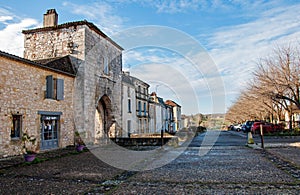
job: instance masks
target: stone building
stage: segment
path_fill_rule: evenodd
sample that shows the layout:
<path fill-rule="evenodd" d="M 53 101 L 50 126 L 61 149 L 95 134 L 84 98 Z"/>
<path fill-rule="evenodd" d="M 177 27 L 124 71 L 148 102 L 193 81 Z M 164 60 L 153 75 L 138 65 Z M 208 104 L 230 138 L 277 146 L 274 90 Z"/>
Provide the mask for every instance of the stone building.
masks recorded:
<path fill-rule="evenodd" d="M 140 134 L 149 133 L 149 108 L 148 104 L 149 94 L 149 89 L 150 85 L 143 81 L 139 79 L 134 77 L 134 82 L 136 93 L 136 109 L 137 127 L 138 125 L 137 132 L 135 133 Z"/>
<path fill-rule="evenodd" d="M 176 132 L 182 128 L 181 125 L 181 106 L 175 102 L 171 100 L 168 100 L 164 103 L 167 105 L 171 106 L 173 110 L 173 114 L 172 112 L 173 117 L 171 123 L 171 129 L 172 133 Z"/>
<path fill-rule="evenodd" d="M 121 137 L 130 137 L 130 134 L 135 133 L 136 133 L 138 129 L 137 122 L 136 117 L 137 119 L 136 110 L 136 93 L 134 81 L 134 77 L 130 76 L 130 72 L 123 72 L 122 77 L 122 133 Z"/>
<path fill-rule="evenodd" d="M 122 136 L 126 137 L 130 134 L 140 134 L 149 133 L 149 113 L 148 96 L 149 84 L 135 77 L 131 76 L 129 72 L 124 72 L 122 76 L 122 122 L 123 120 L 122 128 L 124 132 Z"/>
<path fill-rule="evenodd" d="M 149 124 L 150 132 L 153 133 L 161 133 L 161 131 L 166 132 L 167 132 L 166 126 L 167 114 L 167 108 L 163 100 L 163 98 L 156 96 L 158 95 L 154 92 L 153 91 L 150 95 L 149 102 Z"/>
<path fill-rule="evenodd" d="M 75 130 L 79 132 L 86 143 L 94 144 L 99 142 L 99 139 L 107 136 L 114 137 L 121 133 L 120 127 L 122 122 L 121 113 L 121 84 L 122 62 L 122 47 L 118 45 L 93 24 L 84 20 L 62 24 L 57 24 L 58 15 L 54 9 L 48 10 L 44 17 L 43 28 L 22 31 L 25 36 L 24 45 L 25 49 L 24 54 L 24 58 L 39 62 L 53 60 L 67 56 L 69 57 L 77 72 L 74 85 L 74 112 Z"/>
<path fill-rule="evenodd" d="M 0 157 L 18 155 L 22 153 L 22 135 L 25 133 L 36 138 L 37 144 L 35 150 L 46 150 L 61 147 L 65 147 L 74 143 L 73 97 L 74 89 L 75 72 L 71 65 L 68 56 L 62 59 L 58 59 L 54 62 L 47 62 L 48 66 L 21 58 L 4 52 L 0 52 L 0 120 Z M 59 67 L 56 66 L 58 62 Z"/>

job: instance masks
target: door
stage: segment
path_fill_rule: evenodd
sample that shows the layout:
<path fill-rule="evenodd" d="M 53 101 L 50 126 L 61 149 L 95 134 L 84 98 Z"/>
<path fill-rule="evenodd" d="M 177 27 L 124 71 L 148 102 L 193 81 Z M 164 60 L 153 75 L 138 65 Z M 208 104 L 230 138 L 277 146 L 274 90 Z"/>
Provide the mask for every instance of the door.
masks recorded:
<path fill-rule="evenodd" d="M 42 115 L 41 118 L 41 148 L 42 150 L 49 149 L 53 149 L 58 147 L 58 141 L 59 123 L 59 116 Z"/>

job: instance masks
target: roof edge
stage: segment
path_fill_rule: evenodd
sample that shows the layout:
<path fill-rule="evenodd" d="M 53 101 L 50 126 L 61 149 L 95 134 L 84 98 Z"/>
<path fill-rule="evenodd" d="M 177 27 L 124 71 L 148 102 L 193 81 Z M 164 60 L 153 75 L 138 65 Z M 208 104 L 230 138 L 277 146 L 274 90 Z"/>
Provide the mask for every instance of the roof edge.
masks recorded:
<path fill-rule="evenodd" d="M 119 49 L 121 50 L 125 50 L 124 49 L 109 37 L 103 32 L 95 25 L 93 23 L 89 22 L 86 20 L 81 20 L 83 21 L 79 21 L 69 22 L 65 23 L 54 26 L 37 28 L 36 29 L 22 30 L 22 33 L 25 34 L 29 34 L 37 32 L 49 31 L 54 30 L 71 27 L 72 26 L 87 25 L 90 29 L 95 31 L 98 34 L 106 39 Z"/>
<path fill-rule="evenodd" d="M 33 66 L 45 69 L 52 71 L 69 76 L 73 77 L 77 77 L 75 76 L 77 75 L 73 74 L 59 70 L 45 66 L 45 65 L 32 61 L 18 56 L 11 54 L 5 52 L 0 50 L 0 57 L 2 57 L 10 59 L 18 62 L 22 62 Z"/>

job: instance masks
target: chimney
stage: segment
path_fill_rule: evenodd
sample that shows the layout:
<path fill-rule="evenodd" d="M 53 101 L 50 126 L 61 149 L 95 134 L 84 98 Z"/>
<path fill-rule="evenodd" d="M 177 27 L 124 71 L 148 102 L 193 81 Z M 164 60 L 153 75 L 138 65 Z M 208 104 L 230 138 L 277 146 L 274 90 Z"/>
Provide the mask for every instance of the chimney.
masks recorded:
<path fill-rule="evenodd" d="M 123 74 L 126 76 L 130 76 L 130 72 L 128 71 L 123 71 Z"/>
<path fill-rule="evenodd" d="M 58 22 L 58 14 L 57 14 L 55 9 L 49 9 L 45 15 L 44 13 L 43 23 L 43 27 L 50 27 L 57 26 Z"/>

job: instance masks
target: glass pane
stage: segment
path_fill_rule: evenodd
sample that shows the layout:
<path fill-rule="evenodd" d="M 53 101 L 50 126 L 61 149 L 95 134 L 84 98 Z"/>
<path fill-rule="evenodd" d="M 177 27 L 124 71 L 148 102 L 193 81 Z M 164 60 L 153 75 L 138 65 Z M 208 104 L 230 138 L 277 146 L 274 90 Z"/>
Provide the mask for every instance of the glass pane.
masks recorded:
<path fill-rule="evenodd" d="M 18 138 L 20 137 L 21 127 L 22 121 L 21 123 L 22 117 L 22 115 L 13 115 L 11 133 L 11 138 Z"/>

